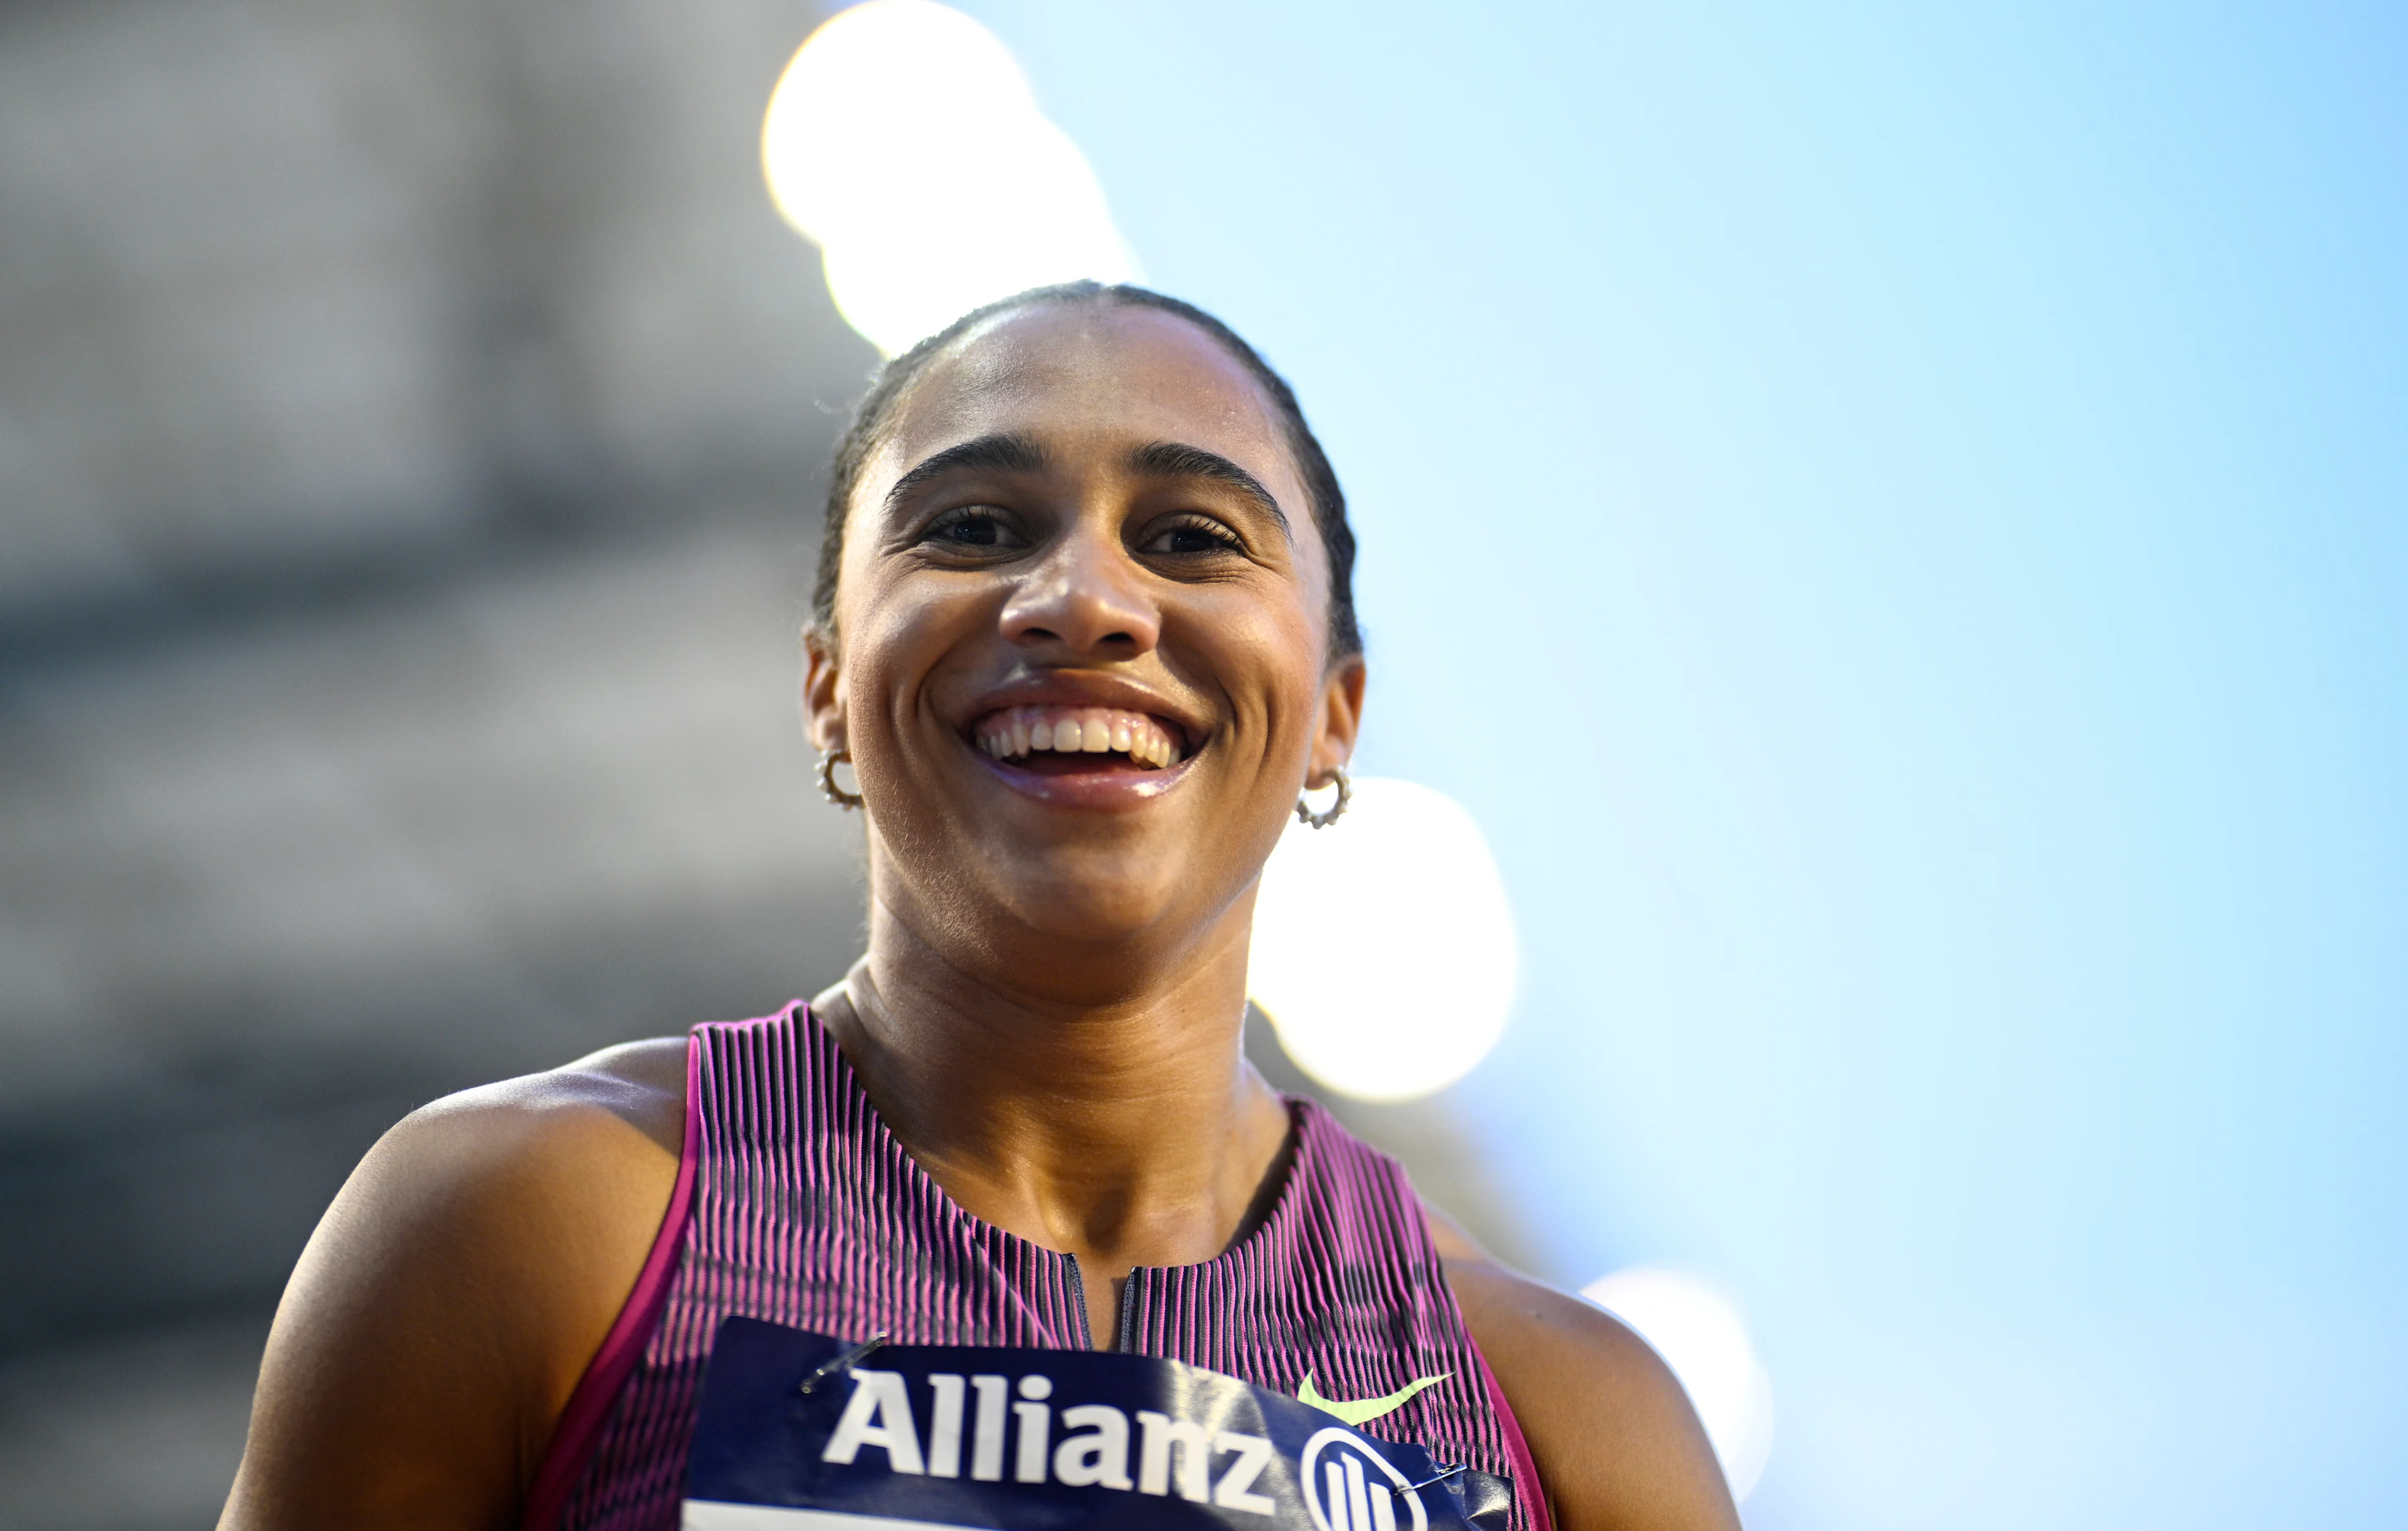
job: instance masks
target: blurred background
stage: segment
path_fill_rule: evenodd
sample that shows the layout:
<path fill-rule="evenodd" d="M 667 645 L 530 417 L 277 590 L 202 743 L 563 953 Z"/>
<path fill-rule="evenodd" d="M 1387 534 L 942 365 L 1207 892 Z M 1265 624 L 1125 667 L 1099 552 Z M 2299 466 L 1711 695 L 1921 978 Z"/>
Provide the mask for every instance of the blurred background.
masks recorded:
<path fill-rule="evenodd" d="M 1223 314 L 1294 379 L 1354 500 L 1374 682 L 1363 770 L 1441 790 L 1484 829 L 1518 930 L 1520 984 L 1495 1050 L 1435 1095 L 1339 1107 L 1503 1252 L 1555 1282 L 1631 1296 L 1669 1273 L 1742 1320 L 1773 1403 L 1745 1518 L 1756 1531 L 2408 1524 L 2408 17 L 2389 7 L 1425 6 L 966 2 L 1068 142 L 1124 269 Z M 762 184 L 761 116 L 789 56 L 826 14 L 799 3 L 517 0 L 0 0 L 0 1524 L 118 1531 L 208 1525 L 233 1468 L 266 1316 L 300 1243 L 355 1158 L 395 1116 L 447 1090 L 805 994 L 839 974 L 860 935 L 857 825 L 817 802 L 794 716 L 796 650 L 827 447 L 879 353 L 910 329 L 786 224 Z M 907 79 L 882 104 L 907 122 L 945 108 Z M 1251 1045 L 1282 1080 L 1312 1088 L 1259 1023 Z"/>

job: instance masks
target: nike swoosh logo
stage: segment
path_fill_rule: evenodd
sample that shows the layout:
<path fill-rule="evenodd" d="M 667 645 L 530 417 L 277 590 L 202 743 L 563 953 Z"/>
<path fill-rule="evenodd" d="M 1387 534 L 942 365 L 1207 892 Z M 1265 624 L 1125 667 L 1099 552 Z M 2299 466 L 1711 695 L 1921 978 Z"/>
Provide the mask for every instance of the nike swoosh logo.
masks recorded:
<path fill-rule="evenodd" d="M 1400 1390 L 1381 1397 L 1353 1401 L 1335 1400 L 1323 1396 L 1317 1390 L 1312 1373 L 1307 1372 L 1297 1395 L 1298 1401 L 1336 1416 L 1349 1425 L 1358 1425 L 1384 1415 L 1400 1407 L 1420 1392 L 1447 1379 L 1451 1373 L 1417 1379 Z"/>

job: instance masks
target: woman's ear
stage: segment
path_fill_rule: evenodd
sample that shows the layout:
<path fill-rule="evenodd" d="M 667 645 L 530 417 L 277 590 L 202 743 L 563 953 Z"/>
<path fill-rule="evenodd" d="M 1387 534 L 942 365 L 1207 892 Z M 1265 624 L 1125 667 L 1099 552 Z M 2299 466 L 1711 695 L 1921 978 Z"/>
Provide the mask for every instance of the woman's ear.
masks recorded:
<path fill-rule="evenodd" d="M 1357 739 L 1367 682 L 1367 666 L 1361 654 L 1354 654 L 1332 665 L 1324 678 L 1320 717 L 1306 780 L 1308 788 L 1325 787 L 1333 780 L 1333 770 L 1348 764 Z"/>
<path fill-rule="evenodd" d="M 805 737 L 823 754 L 848 748 L 845 723 L 845 694 L 834 644 L 816 623 L 805 627 L 802 634 L 805 663 L 800 699 Z"/>

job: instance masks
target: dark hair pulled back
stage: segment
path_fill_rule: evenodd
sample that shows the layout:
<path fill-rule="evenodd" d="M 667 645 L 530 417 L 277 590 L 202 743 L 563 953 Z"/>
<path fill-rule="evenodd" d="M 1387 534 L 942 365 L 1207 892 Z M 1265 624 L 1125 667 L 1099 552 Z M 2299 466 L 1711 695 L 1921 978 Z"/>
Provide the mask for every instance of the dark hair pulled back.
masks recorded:
<path fill-rule="evenodd" d="M 1328 561 L 1330 659 L 1341 659 L 1360 652 L 1362 645 L 1351 588 L 1355 544 L 1347 518 L 1343 493 L 1326 453 L 1309 426 L 1292 390 L 1249 344 L 1220 320 L 1188 303 L 1144 288 L 1084 280 L 1032 289 L 979 308 L 883 365 L 835 451 L 812 604 L 814 622 L 823 634 L 831 634 L 848 510 L 863 470 L 901 396 L 932 361 L 964 335 L 999 316 L 1045 306 L 1141 308 L 1172 314 L 1203 332 L 1242 365 L 1277 408 Z"/>

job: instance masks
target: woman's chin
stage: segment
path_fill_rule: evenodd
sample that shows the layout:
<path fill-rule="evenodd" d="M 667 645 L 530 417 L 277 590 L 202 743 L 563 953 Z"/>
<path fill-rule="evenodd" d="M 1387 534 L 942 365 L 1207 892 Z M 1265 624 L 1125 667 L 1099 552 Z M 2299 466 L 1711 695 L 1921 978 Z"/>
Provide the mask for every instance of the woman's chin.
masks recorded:
<path fill-rule="evenodd" d="M 1179 867 L 1166 866 L 1172 858 L 1138 852 L 1118 856 L 1082 855 L 1075 866 L 1024 869 L 1027 875 L 1014 877 L 1007 870 L 999 902 L 1017 923 L 1036 935 L 1084 945 L 1105 945 L 1131 941 L 1210 916 L 1203 910 L 1185 908 L 1194 898 L 1195 881 L 1178 876 Z"/>

